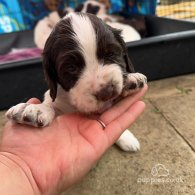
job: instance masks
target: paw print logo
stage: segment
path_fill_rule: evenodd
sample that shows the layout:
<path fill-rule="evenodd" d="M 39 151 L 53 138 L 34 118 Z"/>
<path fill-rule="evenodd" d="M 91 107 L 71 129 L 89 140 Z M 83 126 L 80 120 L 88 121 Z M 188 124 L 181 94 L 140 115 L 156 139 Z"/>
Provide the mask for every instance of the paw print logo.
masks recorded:
<path fill-rule="evenodd" d="M 157 176 L 158 177 L 162 177 L 160 176 L 164 177 L 167 177 L 169 174 L 169 170 L 167 169 L 166 168 L 163 164 L 158 164 L 154 166 L 151 171 L 151 174 L 156 177 Z"/>

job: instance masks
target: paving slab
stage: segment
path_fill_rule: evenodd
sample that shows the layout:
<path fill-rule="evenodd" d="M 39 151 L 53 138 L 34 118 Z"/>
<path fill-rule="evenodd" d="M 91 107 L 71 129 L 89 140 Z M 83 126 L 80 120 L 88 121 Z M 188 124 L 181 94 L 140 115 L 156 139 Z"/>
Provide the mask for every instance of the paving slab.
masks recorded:
<path fill-rule="evenodd" d="M 195 152 L 195 89 L 192 94 L 192 91 L 188 94 L 184 94 L 179 97 L 169 97 L 153 100 L 152 101 L 153 104 L 157 107 L 159 112 L 161 112 L 166 119 L 172 124 L 175 129 L 188 143 L 192 148 Z"/>
<path fill-rule="evenodd" d="M 161 113 L 190 146 L 195 152 L 195 73 L 187 76 L 181 76 L 154 82 L 149 83 L 149 93 L 146 95 L 146 99 L 149 99 L 152 104 L 156 107 L 156 111 Z"/>
<path fill-rule="evenodd" d="M 185 93 L 189 93 L 192 89 L 195 89 L 195 74 L 189 74 L 191 75 L 186 75 L 182 76 L 174 77 L 168 79 L 164 79 L 156 81 L 150 82 L 148 83 L 149 87 L 149 90 L 147 94 L 146 93 L 146 98 L 154 99 L 158 98 L 174 96 L 180 95 Z"/>

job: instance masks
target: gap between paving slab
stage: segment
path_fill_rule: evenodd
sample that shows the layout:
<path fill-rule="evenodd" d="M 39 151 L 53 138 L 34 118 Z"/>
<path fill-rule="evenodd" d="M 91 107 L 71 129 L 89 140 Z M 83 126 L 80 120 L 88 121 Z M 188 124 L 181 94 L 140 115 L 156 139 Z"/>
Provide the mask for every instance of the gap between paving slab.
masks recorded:
<path fill-rule="evenodd" d="M 164 118 L 170 123 L 175 130 L 189 145 L 194 152 L 195 150 L 195 74 L 192 75 L 176 77 L 159 81 L 152 82 L 150 91 L 146 96 L 146 97 L 153 105 L 156 109 L 156 111 L 161 113 Z"/>

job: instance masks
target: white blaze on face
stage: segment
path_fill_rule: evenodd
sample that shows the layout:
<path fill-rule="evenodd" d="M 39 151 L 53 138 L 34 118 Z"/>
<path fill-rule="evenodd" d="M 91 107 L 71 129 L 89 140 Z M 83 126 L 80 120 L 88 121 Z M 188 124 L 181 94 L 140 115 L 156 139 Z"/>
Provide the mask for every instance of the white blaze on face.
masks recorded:
<path fill-rule="evenodd" d="M 105 102 L 101 102 L 96 99 L 94 95 L 95 94 L 109 83 L 112 82 L 117 85 L 117 88 L 121 93 L 122 89 L 123 81 L 122 72 L 120 68 L 117 64 L 112 64 L 104 66 L 98 61 L 96 53 L 97 49 L 96 33 L 90 20 L 87 16 L 83 15 L 79 15 L 74 13 L 70 13 L 65 17 L 70 17 L 73 30 L 75 34 L 75 39 L 79 45 L 81 51 L 83 55 L 85 62 L 85 66 L 83 71 L 75 86 L 69 91 L 69 96 L 71 104 L 76 107 L 79 111 L 88 113 L 97 111 L 105 106 Z"/>
<path fill-rule="evenodd" d="M 92 24 L 90 20 L 87 16 L 83 15 L 74 14 L 70 14 L 71 22 L 74 33 L 76 34 L 75 38 L 77 41 L 79 45 L 85 60 L 86 65 L 87 67 L 85 68 L 95 68 L 94 65 L 98 66 L 98 61 L 96 55 L 96 51 L 97 47 L 96 42 L 96 34 Z"/>

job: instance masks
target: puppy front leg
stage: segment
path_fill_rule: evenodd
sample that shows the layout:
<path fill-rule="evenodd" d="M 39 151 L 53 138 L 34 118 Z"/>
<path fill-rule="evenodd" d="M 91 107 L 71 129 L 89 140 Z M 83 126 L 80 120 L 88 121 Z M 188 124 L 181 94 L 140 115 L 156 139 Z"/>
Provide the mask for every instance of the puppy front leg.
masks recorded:
<path fill-rule="evenodd" d="M 122 96 L 125 97 L 134 93 L 138 91 L 142 88 L 143 88 L 146 83 L 147 83 L 147 79 L 146 76 L 140 73 L 130 73 L 126 75 L 125 76 L 124 81 L 124 85 L 122 93 Z"/>
<path fill-rule="evenodd" d="M 20 103 L 15 106 L 11 107 L 6 113 L 6 117 L 11 120 L 15 121 L 15 122 L 23 124 L 27 124 L 36 127 L 44 127 L 50 124 L 53 120 L 55 116 L 55 112 L 51 98 L 47 97 L 49 95 L 45 95 L 45 99 L 43 103 L 39 104 Z"/>
<path fill-rule="evenodd" d="M 132 94 L 137 92 L 142 88 L 143 88 L 146 83 L 147 83 L 147 79 L 146 76 L 140 73 L 130 73 L 126 75 L 125 76 L 124 81 L 124 85 L 122 93 L 122 96 L 125 97 Z M 139 142 L 135 136 L 128 130 L 125 130 L 116 142 L 117 145 L 124 151 L 131 151 L 135 152 L 139 150 L 140 150 L 140 146 Z"/>

